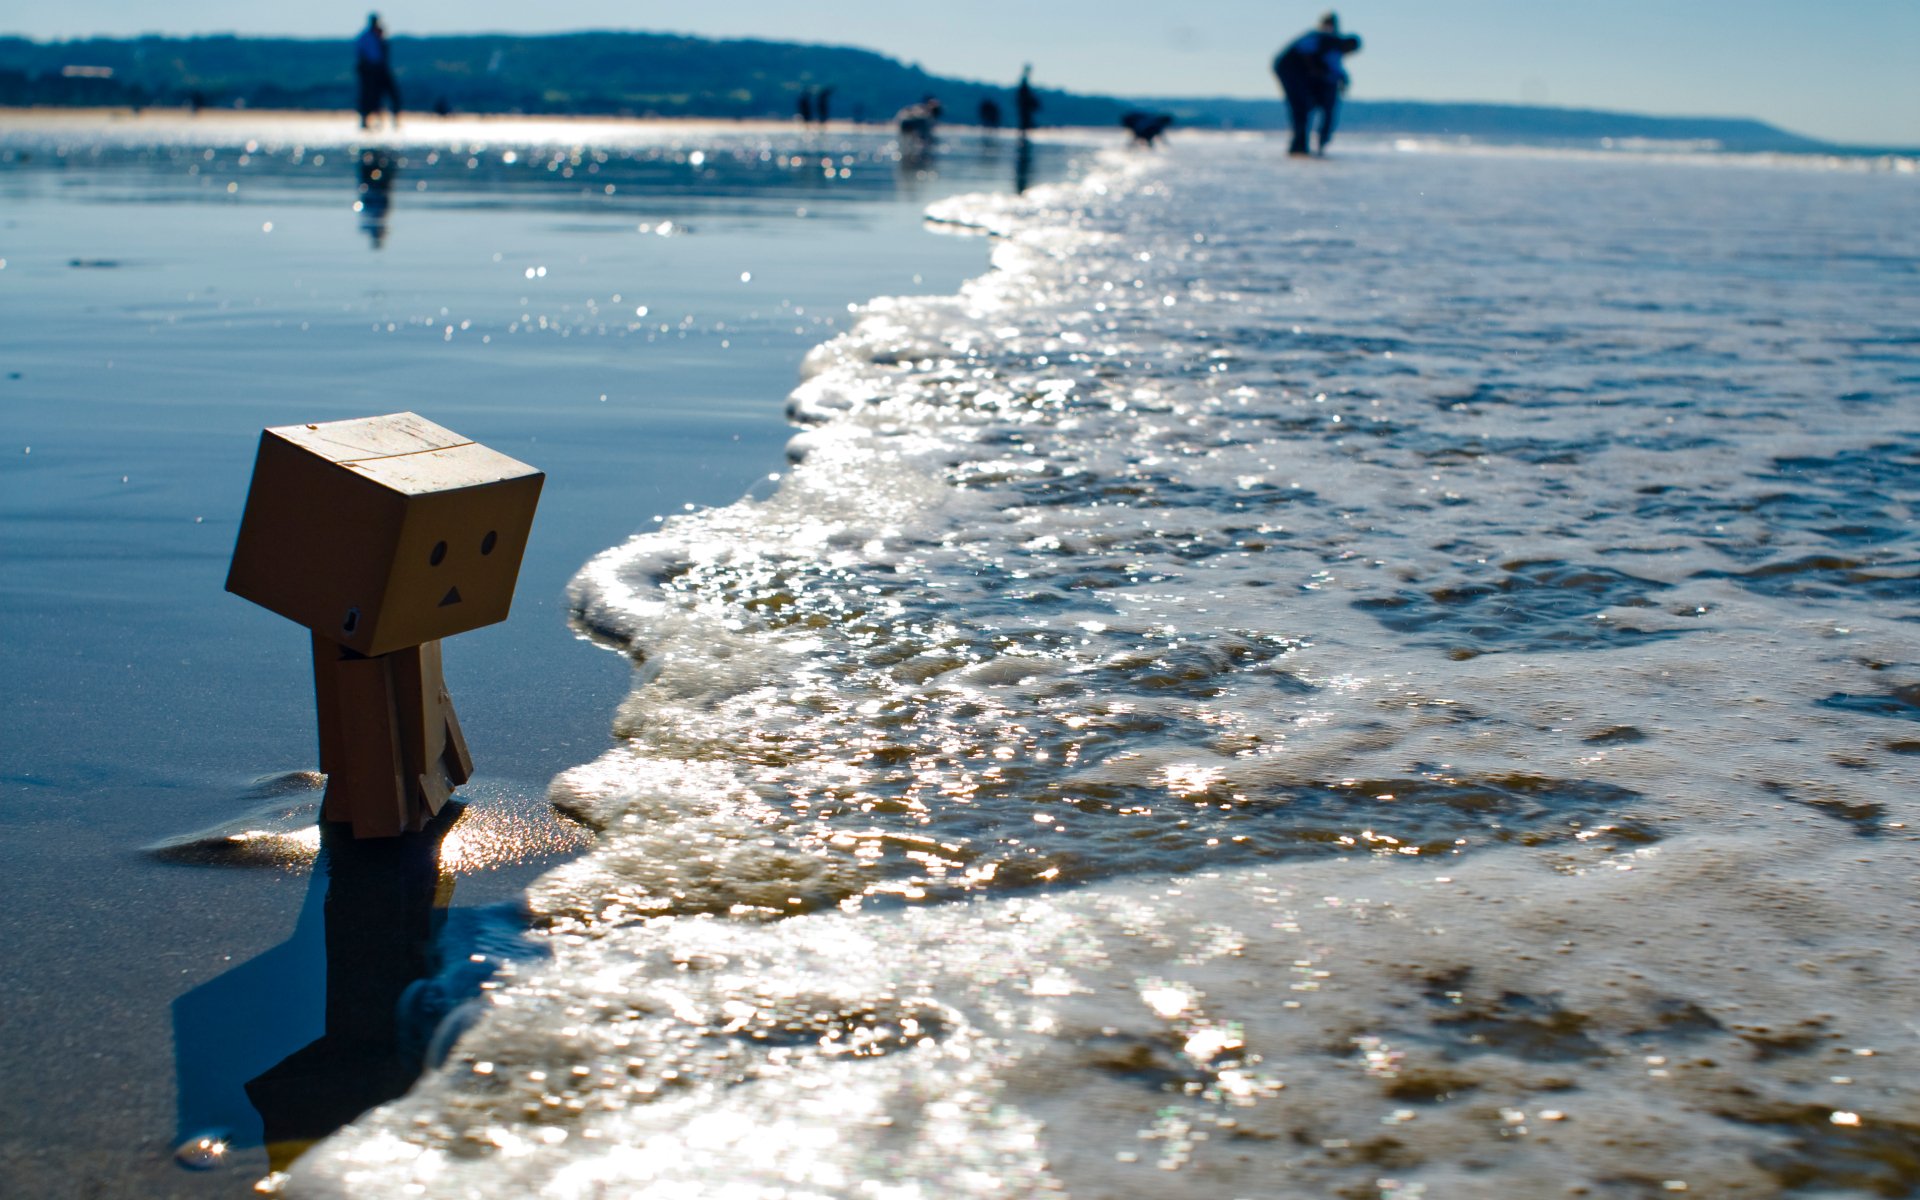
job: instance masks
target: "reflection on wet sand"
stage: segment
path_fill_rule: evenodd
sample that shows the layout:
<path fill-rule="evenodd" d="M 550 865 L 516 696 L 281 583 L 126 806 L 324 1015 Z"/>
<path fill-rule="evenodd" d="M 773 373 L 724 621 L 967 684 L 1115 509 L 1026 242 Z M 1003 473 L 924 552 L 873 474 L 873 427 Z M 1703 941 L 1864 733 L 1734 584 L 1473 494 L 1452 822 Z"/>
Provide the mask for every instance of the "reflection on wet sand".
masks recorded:
<path fill-rule="evenodd" d="M 208 113 L 202 118 L 18 111 L 0 116 L 7 221 L 33 233 L 0 277 L 33 284 L 37 302 L 20 311 L 17 461 L 35 482 L 8 494 L 10 527 L 25 541 L 5 572 L 15 617 L 48 617 L 10 648 L 15 691 L 41 699 L 11 715 L 9 774 L 36 815 L 7 833 L 9 1016 L 22 1032 L 0 1056 L 11 1150 L 0 1150 L 2 1195 L 159 1195 L 236 1183 L 186 1176 L 165 1151 L 174 1136 L 231 1131 L 227 1171 L 265 1170 L 259 1118 L 243 1086 L 325 1032 L 324 882 L 300 877 L 319 857 L 318 776 L 301 771 L 253 788 L 235 774 L 311 762 L 311 737 L 278 635 L 256 637 L 202 568 L 241 493 L 234 423 L 217 437 L 192 412 L 155 425 L 121 375 L 190 379 L 194 394 L 251 396 L 268 407 L 304 393 L 331 405 L 428 362 L 449 389 L 437 403 L 494 412 L 503 340 L 536 356 L 554 388 L 538 434 L 574 455 L 576 520 L 549 540 L 550 593 L 590 554 L 626 535 L 630 470 L 601 471 L 608 425 L 645 427 L 644 493 L 722 503 L 781 463 L 779 406 L 800 353 L 845 324 L 845 304 L 884 294 L 946 290 L 985 266 L 983 247 L 921 234 L 919 210 L 897 199 L 890 133 L 841 125 L 809 139 L 763 124 L 480 119 L 411 122 L 400 140 L 350 131 L 338 115 Z M 507 626 L 502 659 L 469 675 L 478 710 L 495 709 L 500 775 L 466 788 L 475 800 L 441 846 L 441 870 L 463 874 L 439 952 L 463 968 L 478 945 L 468 932 L 513 933 L 512 913 L 475 906 L 516 899 L 525 882 L 588 839 L 543 803 L 546 780 L 602 741 L 627 668 L 579 643 L 562 621 L 532 619 Z M 410 206 L 398 215 L 408 270 L 369 282 L 361 210 L 359 156 L 371 146 L 393 155 Z M 674 376 L 674 404 L 599 402 L 606 362 L 598 348 L 685 347 L 648 359 Z M 967 143 L 949 145 L 925 198 L 1005 183 L 1005 158 L 983 161 Z M 573 264 L 523 326 L 524 267 Z M 616 321 L 609 297 L 642 281 L 655 321 Z M 419 345 L 410 333 L 451 302 L 455 337 Z M 725 259 L 728 301 L 708 308 L 700 264 Z M 218 822 L 222 830 L 139 855 L 130 848 Z M 135 663 L 158 673 L 137 687 L 100 686 Z M 285 387 L 247 390 L 265 363 L 278 363 Z M 138 553 L 72 553 L 131 539 Z M 168 653 L 154 658 L 151 632 L 171 628 Z M 203 664 L 218 660 L 225 683 L 207 689 Z M 73 1004 L 75 980 L 98 992 L 94 1003 Z M 83 330 L 88 353 L 73 357 L 67 335 Z M 1066 173 L 1074 149 L 1041 164 Z M 701 324 L 658 328 L 698 309 Z M 479 248 L 511 251 L 499 270 Z M 571 334 L 549 342 L 538 318 Z M 729 383 L 706 381 L 723 359 Z M 751 265 L 755 287 L 731 282 Z"/>
<path fill-rule="evenodd" d="M 265 1145 L 272 1170 L 281 1170 L 308 1146 L 370 1108 L 405 1092 L 423 1066 L 435 1028 L 490 968 L 461 972 L 459 995 L 448 992 L 444 937 L 457 878 L 566 854 L 585 846 L 588 834 L 531 800 L 537 815 L 494 801 L 477 807 L 456 800 L 423 832 L 390 839 L 355 840 L 346 826 L 315 823 L 319 775 L 299 771 L 262 780 L 255 791 L 273 798 L 239 822 L 149 848 L 153 856 L 181 864 L 313 869 L 311 886 L 295 929 L 285 942 L 182 996 L 172 1005 L 178 1094 L 177 1161 L 193 1169 L 223 1166 L 235 1151 Z"/>
<path fill-rule="evenodd" d="M 384 149 L 369 148 L 361 150 L 357 164 L 358 196 L 353 209 L 359 214 L 361 230 L 369 237 L 372 249 L 381 249 L 386 238 L 392 186 L 399 169 L 399 159 Z"/>
<path fill-rule="evenodd" d="M 434 964 L 432 948 L 453 892 L 453 876 L 441 868 L 442 845 L 459 816 L 452 804 L 425 831 L 392 838 L 358 840 L 336 823 L 322 826 L 322 872 L 327 882 L 324 906 L 326 961 L 323 1035 L 246 1083 L 246 1094 L 260 1114 L 272 1168 L 280 1171 L 309 1145 L 375 1105 L 403 1094 L 421 1069 L 425 1034 L 403 1012 L 402 999 L 411 984 L 427 975 Z"/>
<path fill-rule="evenodd" d="M 922 118 L 903 119 L 897 139 L 897 190 L 904 196 L 918 195 L 922 181 L 938 177 L 939 172 L 939 140 L 931 123 Z M 1034 142 L 1023 130 L 1014 141 L 1012 190 L 1016 194 L 1024 193 L 1034 182 Z M 982 133 L 977 154 L 989 161 L 999 160 L 999 146 L 1004 144 L 991 133 Z"/>
<path fill-rule="evenodd" d="M 323 844 L 318 812 L 325 776 L 313 771 L 295 771 L 261 777 L 248 788 L 244 799 L 252 803 L 239 817 L 204 830 L 163 840 L 147 847 L 145 853 L 159 861 L 184 865 L 271 868 L 298 872 L 314 864 Z M 441 868 L 457 875 L 529 866 L 580 851 L 592 840 L 586 829 L 555 814 L 542 798 L 478 783 L 463 789 L 461 795 L 471 801 L 458 822 L 446 835 L 440 850 Z"/>

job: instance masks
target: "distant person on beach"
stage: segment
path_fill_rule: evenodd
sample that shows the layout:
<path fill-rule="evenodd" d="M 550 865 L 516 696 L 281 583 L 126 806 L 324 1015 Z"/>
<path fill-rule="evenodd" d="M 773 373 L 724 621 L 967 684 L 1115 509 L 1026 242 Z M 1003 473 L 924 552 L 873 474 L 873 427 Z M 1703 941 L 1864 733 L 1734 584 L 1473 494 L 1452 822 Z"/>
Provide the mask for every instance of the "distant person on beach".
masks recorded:
<path fill-rule="evenodd" d="M 1015 108 L 1018 128 L 1023 135 L 1036 127 L 1035 115 L 1041 106 L 1041 102 L 1030 81 L 1031 65 L 1023 66 L 1023 72 L 1015 94 Z"/>
<path fill-rule="evenodd" d="M 931 164 L 935 145 L 937 124 L 943 110 L 940 101 L 934 96 L 927 94 L 920 103 L 900 109 L 895 118 L 902 166 L 918 170 Z"/>
<path fill-rule="evenodd" d="M 820 89 L 815 100 L 815 119 L 821 126 L 825 126 L 830 119 L 831 103 L 831 98 L 835 88 L 831 86 L 827 86 Z"/>
<path fill-rule="evenodd" d="M 803 125 L 809 125 L 813 122 L 814 114 L 813 89 L 809 88 L 803 88 L 796 101 L 796 115 Z"/>
<path fill-rule="evenodd" d="M 929 142 L 933 139 L 938 120 L 944 111 L 938 97 L 928 94 L 920 103 L 903 108 L 896 115 L 897 128 L 903 138 L 918 138 Z"/>
<path fill-rule="evenodd" d="M 355 40 L 356 72 L 358 87 L 358 108 L 361 128 L 369 129 L 371 117 L 385 105 L 390 109 L 392 125 L 397 128 L 401 107 L 401 98 L 392 69 L 386 36 L 377 13 L 370 13 L 367 26 Z"/>
<path fill-rule="evenodd" d="M 1293 41 L 1275 59 L 1272 67 L 1288 105 L 1292 130 L 1289 155 L 1309 155 L 1309 134 L 1315 112 L 1319 113 L 1316 150 L 1323 155 L 1334 131 L 1340 95 L 1350 81 L 1341 59 L 1346 55 L 1358 52 L 1362 45 L 1359 37 L 1341 34 L 1336 13 L 1328 12 L 1317 27 Z"/>
<path fill-rule="evenodd" d="M 986 130 L 996 130 L 1000 127 L 1002 120 L 1002 111 L 998 102 L 991 97 L 986 97 L 979 102 L 978 111 L 979 124 Z"/>

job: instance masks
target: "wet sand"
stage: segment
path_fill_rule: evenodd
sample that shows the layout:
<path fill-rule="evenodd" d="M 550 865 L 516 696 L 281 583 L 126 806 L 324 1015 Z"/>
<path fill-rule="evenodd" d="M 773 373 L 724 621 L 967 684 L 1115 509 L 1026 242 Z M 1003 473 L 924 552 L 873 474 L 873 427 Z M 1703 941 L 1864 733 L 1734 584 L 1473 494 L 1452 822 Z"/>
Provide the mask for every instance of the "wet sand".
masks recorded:
<path fill-rule="evenodd" d="M 315 791 L 311 687 L 304 631 L 221 590 L 260 427 L 411 409 L 546 470 L 548 480 L 510 621 L 447 642 L 447 676 L 477 760 L 464 861 L 446 866 L 455 916 L 514 899 L 525 880 L 579 843 L 543 800 L 550 776 L 599 753 L 630 674 L 625 659 L 583 641 L 567 626 L 563 586 L 584 560 L 625 537 L 645 514 L 727 503 L 783 467 L 784 405 L 802 355 L 848 320 L 848 306 L 880 294 L 945 293 L 986 267 L 985 242 L 926 232 L 920 208 L 941 194 L 1010 183 L 1011 147 L 956 135 L 933 176 L 895 168 L 874 132 L 801 133 L 789 125 L 417 118 L 376 143 L 337 115 L 0 112 L 0 311 L 13 335 L 0 353 L 0 530 L 1 673 L 11 684 L 0 723 L 0 1058 L 0 1177 L 10 1195 L 245 1195 L 267 1162 L 243 1132 L 227 1166 L 196 1174 L 173 1163 L 184 1136 L 240 1119 L 237 1085 L 319 1035 L 322 944 L 310 839 L 267 838 L 274 851 L 221 866 L 141 848 L 253 815 L 281 835 L 304 826 Z M 367 192 L 361 151 L 385 154 L 387 185 Z"/>

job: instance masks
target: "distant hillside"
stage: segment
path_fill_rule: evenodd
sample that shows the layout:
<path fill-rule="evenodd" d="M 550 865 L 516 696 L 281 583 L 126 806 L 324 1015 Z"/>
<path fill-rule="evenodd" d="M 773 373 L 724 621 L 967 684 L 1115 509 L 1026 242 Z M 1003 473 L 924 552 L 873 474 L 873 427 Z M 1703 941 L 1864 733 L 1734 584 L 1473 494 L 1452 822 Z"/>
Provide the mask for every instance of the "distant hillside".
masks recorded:
<path fill-rule="evenodd" d="M 1501 104 L 1350 100 L 1341 107 L 1340 124 L 1344 131 L 1466 137 L 1481 141 L 1543 143 L 1592 143 L 1602 140 L 1711 141 L 1728 150 L 1802 152 L 1834 149 L 1829 144 L 1788 132 L 1754 119 L 1652 116 L 1605 111 Z M 1188 124 L 1253 129 L 1279 128 L 1287 123 L 1283 104 L 1278 101 L 1219 98 L 1145 101 L 1175 114 Z"/>
<path fill-rule="evenodd" d="M 793 115 L 799 96 L 809 88 L 832 87 L 834 117 L 881 121 L 928 94 L 940 96 L 949 122 L 970 123 L 982 99 L 992 96 L 1007 110 L 1007 86 L 940 77 L 877 53 L 857 48 L 623 32 L 587 32 L 574 34 L 395 37 L 391 47 L 407 106 L 417 112 L 441 105 L 458 112 L 783 118 Z M 152 36 L 45 43 L 0 36 L 0 105 L 208 106 L 339 110 L 354 104 L 352 56 L 346 35 L 336 40 Z M 1717 142 L 1729 149 L 1803 151 L 1831 148 L 1754 120 L 1676 118 L 1528 106 L 1350 100 L 1341 121 L 1348 131 L 1472 137 L 1479 140 L 1590 143 L 1606 138 Z M 1110 126 L 1130 107 L 1172 111 L 1186 127 L 1277 129 L 1287 122 L 1280 101 L 1219 98 L 1133 100 L 1042 90 L 1043 124 Z M 1264 57 L 1249 70 L 1265 72 Z"/>
<path fill-rule="evenodd" d="M 989 94 L 1006 103 L 1006 87 L 935 77 L 921 69 L 864 49 L 757 41 L 721 41 L 659 34 L 599 32 L 541 36 L 485 35 L 392 38 L 392 55 L 408 108 L 427 111 L 443 100 L 454 111 L 731 117 L 789 117 L 805 88 L 831 86 L 834 117 L 880 120 L 932 93 L 941 96 L 951 119 L 970 120 Z M 352 53 L 347 41 L 222 37 L 93 39 L 52 43 L 0 37 L 0 105 L 184 105 L 197 94 L 204 105 L 342 110 L 354 104 Z M 1118 100 L 1042 91 L 1048 123 L 1110 125 L 1125 108 Z"/>

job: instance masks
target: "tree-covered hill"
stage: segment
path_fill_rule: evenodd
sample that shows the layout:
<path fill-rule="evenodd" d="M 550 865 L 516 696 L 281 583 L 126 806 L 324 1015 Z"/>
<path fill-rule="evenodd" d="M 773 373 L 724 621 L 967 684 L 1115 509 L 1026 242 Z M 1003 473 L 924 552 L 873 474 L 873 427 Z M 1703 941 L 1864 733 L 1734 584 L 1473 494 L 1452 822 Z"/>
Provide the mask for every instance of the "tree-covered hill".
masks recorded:
<path fill-rule="evenodd" d="M 654 115 L 735 118 L 790 118 L 803 92 L 831 86 L 833 117 L 880 121 L 929 94 L 940 97 L 949 122 L 970 123 L 987 96 L 1011 112 L 1007 84 L 937 77 L 914 65 L 859 48 L 750 40 L 719 40 L 638 32 L 583 32 L 540 36 L 493 34 L 392 38 L 392 54 L 408 109 L 489 113 Z M 225 36 L 193 37 L 148 36 L 47 42 L 0 36 L 0 105 L 206 106 L 340 110 L 352 107 L 355 94 L 350 38 L 322 40 Z M 1728 149 L 1803 151 L 1829 148 L 1754 120 L 1682 118 L 1518 105 L 1351 101 L 1342 107 L 1342 124 L 1348 131 L 1459 136 L 1484 140 L 1591 144 L 1608 138 L 1716 142 Z M 1273 129 L 1287 124 L 1280 101 L 1216 98 L 1131 100 L 1042 90 L 1042 122 L 1049 125 L 1111 126 L 1131 107 L 1175 113 L 1182 127 Z M 1265 79 L 1265 55 L 1254 55 L 1248 73 Z"/>
<path fill-rule="evenodd" d="M 442 102 L 455 111 L 731 117 L 791 117 L 805 88 L 832 87 L 833 116 L 879 120 L 931 93 L 940 96 L 952 119 L 971 119 L 981 99 L 992 94 L 1005 105 L 1006 87 L 942 78 L 880 54 L 855 48 L 744 40 L 722 41 L 649 33 L 591 32 L 544 36 L 482 35 L 391 38 L 392 56 L 408 108 L 426 110 Z M 0 103 L 183 105 L 196 95 L 207 106 L 350 109 L 355 97 L 349 41 L 221 37 L 100 39 L 45 43 L 0 38 Z M 1056 124 L 1112 124 L 1124 107 L 1118 100 L 1042 92 L 1046 114 Z"/>

